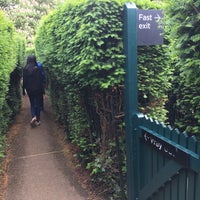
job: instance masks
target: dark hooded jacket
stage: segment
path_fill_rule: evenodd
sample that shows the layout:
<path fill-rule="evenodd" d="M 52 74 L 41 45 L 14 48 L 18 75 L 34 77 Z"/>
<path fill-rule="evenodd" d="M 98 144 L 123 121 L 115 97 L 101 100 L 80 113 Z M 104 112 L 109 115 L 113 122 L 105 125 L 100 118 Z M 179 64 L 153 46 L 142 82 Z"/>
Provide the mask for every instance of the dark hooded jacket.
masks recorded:
<path fill-rule="evenodd" d="M 36 66 L 32 67 L 25 67 L 23 70 L 23 88 L 26 89 L 28 95 L 30 96 L 35 95 L 39 95 L 43 94 L 43 79 L 41 71 L 38 67 L 39 66 Z"/>

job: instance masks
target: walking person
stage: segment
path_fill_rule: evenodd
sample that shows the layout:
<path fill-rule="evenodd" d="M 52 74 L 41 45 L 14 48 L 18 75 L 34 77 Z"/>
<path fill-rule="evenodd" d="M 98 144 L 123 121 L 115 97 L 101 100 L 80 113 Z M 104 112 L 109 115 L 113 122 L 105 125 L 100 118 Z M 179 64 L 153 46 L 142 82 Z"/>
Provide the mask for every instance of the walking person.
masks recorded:
<path fill-rule="evenodd" d="M 43 95 L 43 79 L 41 71 L 42 70 L 38 67 L 36 58 L 34 55 L 30 55 L 27 59 L 27 62 L 23 70 L 23 89 L 26 90 L 28 96 L 30 101 L 30 105 L 31 115 L 32 118 L 30 122 L 31 126 L 36 126 L 40 125 L 40 117 L 41 95 Z"/>

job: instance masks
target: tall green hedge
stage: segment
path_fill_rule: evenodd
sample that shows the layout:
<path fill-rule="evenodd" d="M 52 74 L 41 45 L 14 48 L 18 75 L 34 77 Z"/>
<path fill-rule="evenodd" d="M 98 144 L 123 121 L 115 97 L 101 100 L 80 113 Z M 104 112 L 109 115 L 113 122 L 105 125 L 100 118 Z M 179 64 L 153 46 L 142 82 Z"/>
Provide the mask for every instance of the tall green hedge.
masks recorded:
<path fill-rule="evenodd" d="M 7 94 L 6 99 L 8 104 L 11 109 L 11 119 L 17 114 L 20 108 L 22 99 L 21 100 L 22 88 L 21 84 L 22 72 L 23 67 L 25 64 L 26 46 L 24 36 L 18 34 L 15 38 L 16 46 L 16 52 L 17 56 L 16 60 L 16 64 L 13 70 L 10 75 L 9 86 L 9 90 Z"/>
<path fill-rule="evenodd" d="M 0 159 L 3 155 L 3 151 L 4 141 L 3 139 L 9 125 L 19 109 L 21 104 L 21 87 L 20 83 L 21 75 L 21 68 L 23 64 L 24 60 L 25 46 L 25 41 L 22 36 L 18 35 L 15 31 L 13 23 L 8 19 L 2 11 L 0 11 Z"/>
<path fill-rule="evenodd" d="M 9 89 L 9 85 L 10 75 L 16 65 L 16 51 L 17 53 L 15 37 L 14 26 L 11 21 L 8 20 L 3 12 L 0 12 L 0 110 L 3 112 L 0 112 L 0 119 L 1 123 L 0 134 L 2 130 L 3 131 L 6 126 L 8 122 L 7 120 L 10 120 L 4 115 L 9 115 L 10 110 L 8 107 L 6 100 L 6 96 Z"/>
<path fill-rule="evenodd" d="M 171 50 L 173 61 L 175 68 L 172 90 L 170 94 L 171 104 L 171 122 L 175 125 L 173 126 L 179 127 L 182 131 L 186 131 L 190 134 L 199 134 L 200 130 L 200 97 L 199 93 L 200 83 L 200 53 L 199 55 L 200 47 L 200 31 L 199 22 L 200 16 L 199 12 L 200 8 L 200 1 L 198 0 L 191 1 L 183 0 L 173 1 L 175 0 L 169 0 L 168 3 L 167 12 L 169 13 L 170 17 L 169 23 L 170 27 L 170 37 L 173 39 L 172 44 L 172 50 Z"/>
<path fill-rule="evenodd" d="M 124 62 L 122 32 L 123 5 L 125 1 L 115 1 L 111 2 L 101 1 L 81 1 L 79 2 L 69 1 L 66 5 L 49 15 L 42 23 L 36 37 L 36 45 L 37 53 L 46 66 L 50 66 L 49 70 L 54 73 L 54 77 L 67 88 L 67 85 L 75 85 L 81 88 L 104 89 L 112 87 L 116 84 L 122 84 L 124 76 Z M 170 86 L 168 80 L 171 74 L 171 71 L 168 59 L 166 56 L 167 46 L 157 47 L 140 47 L 138 50 L 140 56 L 138 61 L 139 69 L 139 97 L 140 107 L 143 112 L 162 121 L 166 121 L 166 114 L 165 103 L 167 99 L 166 94 Z M 137 1 L 138 8 L 157 8 L 158 5 L 149 1 Z"/>
<path fill-rule="evenodd" d="M 79 157 L 89 170 L 96 180 L 106 185 L 105 191 L 109 192 L 114 199 L 119 199 L 123 196 L 125 192 L 121 192 L 125 187 L 122 183 L 125 176 L 124 131 L 123 117 L 124 113 L 123 91 L 124 87 L 124 67 L 125 57 L 123 49 L 123 11 L 125 0 L 99 0 L 91 1 L 87 0 L 73 1 L 66 2 L 64 6 L 60 7 L 44 18 L 39 27 L 35 40 L 36 51 L 38 59 L 42 62 L 49 76 L 51 97 L 58 119 L 66 128 L 68 138 L 79 147 Z M 140 110 L 162 121 L 166 120 L 166 114 L 165 103 L 167 100 L 167 92 L 170 86 L 169 80 L 171 73 L 170 63 L 168 63 L 167 46 L 156 46 L 142 47 L 138 48 L 139 60 L 138 59 L 139 73 L 139 96 Z M 160 8 L 157 3 L 147 0 L 137 0 L 136 3 L 138 7 L 143 9 Z"/>

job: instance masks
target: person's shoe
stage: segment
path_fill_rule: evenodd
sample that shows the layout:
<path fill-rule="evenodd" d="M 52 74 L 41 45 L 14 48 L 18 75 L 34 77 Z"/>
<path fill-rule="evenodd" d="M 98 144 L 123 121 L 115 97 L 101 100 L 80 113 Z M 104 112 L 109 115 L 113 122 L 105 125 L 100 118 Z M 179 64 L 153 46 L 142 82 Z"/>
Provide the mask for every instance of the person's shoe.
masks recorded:
<path fill-rule="evenodd" d="M 42 123 L 40 121 L 36 121 L 35 125 L 38 126 Z"/>
<path fill-rule="evenodd" d="M 33 117 L 30 123 L 32 127 L 33 126 L 34 126 L 35 123 L 37 119 L 35 118 L 37 117 Z"/>

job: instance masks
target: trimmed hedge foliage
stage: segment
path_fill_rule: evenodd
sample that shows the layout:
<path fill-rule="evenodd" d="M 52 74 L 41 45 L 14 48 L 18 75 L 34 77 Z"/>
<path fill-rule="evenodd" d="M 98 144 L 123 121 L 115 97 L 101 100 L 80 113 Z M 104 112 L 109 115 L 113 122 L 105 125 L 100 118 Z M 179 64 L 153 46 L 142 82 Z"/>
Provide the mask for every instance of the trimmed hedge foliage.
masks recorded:
<path fill-rule="evenodd" d="M 49 76 L 51 98 L 58 120 L 65 126 L 68 140 L 69 139 L 79 147 L 79 152 L 77 155 L 82 162 L 91 172 L 94 178 L 105 185 L 105 191 L 110 194 L 110 198 L 119 199 L 125 199 L 125 189 L 124 180 L 126 172 L 125 164 L 124 129 L 123 91 L 124 87 L 124 67 L 125 57 L 123 51 L 123 7 L 126 0 L 102 0 L 88 1 L 84 0 L 76 1 L 66 1 L 64 6 L 60 7 L 43 19 L 36 35 L 35 42 L 37 57 L 41 61 Z M 139 56 L 138 64 L 139 68 L 139 96 L 140 110 L 162 121 L 166 120 L 166 114 L 165 103 L 167 99 L 167 92 L 170 87 L 169 80 L 172 71 L 168 62 L 167 48 L 164 44 L 163 46 L 142 47 L 138 48 Z M 139 0 L 135 2 L 139 8 L 148 9 L 158 8 L 158 4 L 148 0 Z"/>
<path fill-rule="evenodd" d="M 57 82 L 62 83 L 66 88 L 71 85 L 80 88 L 84 88 L 89 87 L 93 90 L 98 89 L 102 90 L 122 83 L 124 76 L 124 62 L 122 33 L 123 3 L 126 1 L 112 1 L 114 2 L 98 1 L 93 2 L 91 1 L 82 1 L 74 3 L 74 1 L 69 1 L 66 5 L 53 12 L 43 21 L 38 31 L 35 42 L 38 56 L 41 61 L 43 61 L 44 65 L 49 66 L 49 70 L 53 75 Z M 166 114 L 165 103 L 167 99 L 166 94 L 170 86 L 168 81 L 171 74 L 169 62 L 166 56 L 167 46 L 158 47 L 151 47 L 140 47 L 138 51 L 140 56 L 138 61 L 139 69 L 139 97 L 140 107 L 142 111 L 161 121 L 166 121 Z M 138 1 L 138 7 L 149 8 L 157 8 L 152 2 L 146 1 Z"/>
<path fill-rule="evenodd" d="M 11 122 L 13 117 L 15 116 L 19 109 L 21 104 L 21 89 L 20 85 L 21 73 L 21 66 L 23 65 L 25 52 L 25 40 L 20 36 L 16 34 L 13 23 L 8 19 L 2 11 L 0 11 L 0 157 L 3 157 L 4 135 L 7 130 L 8 126 Z"/>
<path fill-rule="evenodd" d="M 198 0 L 191 1 L 183 0 L 170 0 L 168 2 L 169 6 L 167 10 L 170 16 L 170 24 L 174 23 L 170 27 L 171 38 L 173 38 L 172 47 L 172 56 L 174 59 L 175 70 L 172 90 L 170 94 L 171 105 L 170 120 L 172 124 L 180 129 L 180 130 L 185 131 L 190 134 L 199 134 L 200 130 L 200 97 L 199 93 L 200 83 L 200 53 L 199 55 L 200 47 L 200 28 L 199 24 L 200 16 L 199 12 L 200 8 L 200 1 Z"/>

